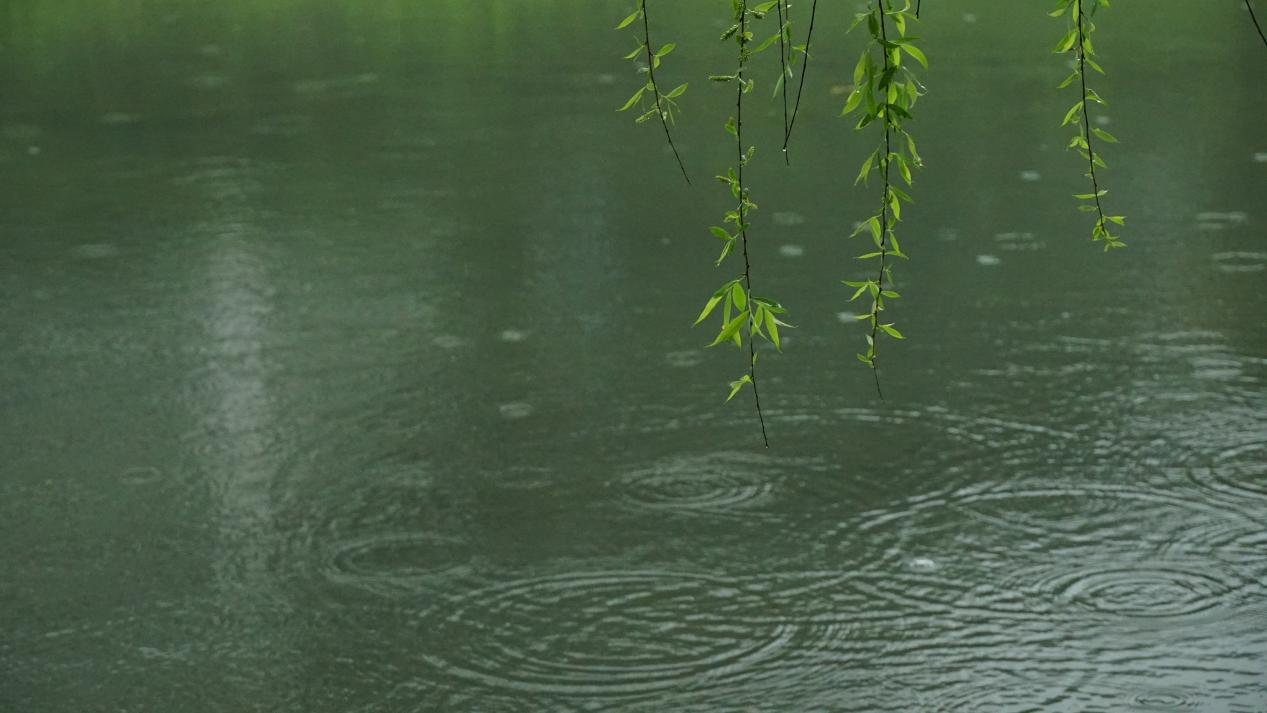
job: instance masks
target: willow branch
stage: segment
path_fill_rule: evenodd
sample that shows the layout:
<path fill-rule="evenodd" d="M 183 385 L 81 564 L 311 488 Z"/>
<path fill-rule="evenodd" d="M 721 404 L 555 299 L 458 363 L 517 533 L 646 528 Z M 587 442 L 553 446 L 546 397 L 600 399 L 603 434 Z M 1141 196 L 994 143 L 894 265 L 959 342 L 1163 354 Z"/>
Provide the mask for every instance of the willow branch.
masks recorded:
<path fill-rule="evenodd" d="M 673 152 L 682 174 L 688 185 L 691 183 L 683 162 L 672 138 L 666 115 L 661 106 L 659 87 L 654 75 L 655 59 L 653 55 L 646 6 L 646 0 L 640 0 L 644 27 L 644 35 L 648 66 L 648 76 L 655 99 L 655 106 L 668 143 Z"/>
<path fill-rule="evenodd" d="M 882 209 L 880 214 L 881 220 L 881 236 L 878 277 L 877 282 L 878 293 L 873 304 L 870 339 L 872 348 L 871 365 L 878 396 L 883 401 L 883 396 L 878 371 L 878 345 L 876 341 L 879 321 L 880 302 L 883 298 L 885 265 L 887 250 L 891 149 L 891 112 L 886 108 L 884 120 L 884 144 Z M 876 0 L 878 9 L 882 41 L 887 42 L 884 0 Z M 885 44 L 881 44 L 881 51 L 883 58 L 885 75 L 889 68 L 889 58 L 888 49 Z"/>
<path fill-rule="evenodd" d="M 1083 135 L 1087 143 L 1089 173 L 1093 186 L 1093 193 L 1099 221 L 1102 226 L 1106 223 L 1101 203 L 1095 167 L 1095 156 L 1088 107 L 1086 80 L 1086 51 L 1084 43 L 1084 16 L 1082 4 L 1078 3 L 1077 27 L 1078 31 L 1078 69 L 1082 93 Z"/>
<path fill-rule="evenodd" d="M 785 132 L 783 150 L 786 155 L 789 141 L 798 113 L 809 63 L 812 36 L 818 0 L 813 0 L 808 30 L 806 37 L 803 66 L 791 117 Z"/>
<path fill-rule="evenodd" d="M 786 138 L 789 132 L 789 122 L 787 88 L 788 68 L 788 61 L 789 57 L 785 45 L 785 17 L 783 8 L 785 0 L 778 0 L 776 5 L 779 28 L 779 43 L 781 67 L 780 83 L 782 90 L 783 118 L 785 141 L 782 150 L 785 160 L 785 164 L 790 165 L 790 159 L 788 154 Z"/>
<path fill-rule="evenodd" d="M 740 63 L 737 74 L 736 127 L 736 141 L 738 161 L 737 170 L 740 203 L 738 208 L 744 265 L 744 277 L 749 311 L 751 315 L 751 272 L 748 248 L 746 212 L 745 204 L 747 196 L 743 181 L 743 171 L 745 160 L 742 137 L 742 111 L 745 83 L 743 75 L 745 66 L 747 2 L 743 0 L 739 31 Z M 755 403 L 765 447 L 770 447 L 759 397 L 758 385 L 755 370 L 755 343 L 751 336 L 748 340 L 750 353 L 749 374 L 752 383 Z"/>

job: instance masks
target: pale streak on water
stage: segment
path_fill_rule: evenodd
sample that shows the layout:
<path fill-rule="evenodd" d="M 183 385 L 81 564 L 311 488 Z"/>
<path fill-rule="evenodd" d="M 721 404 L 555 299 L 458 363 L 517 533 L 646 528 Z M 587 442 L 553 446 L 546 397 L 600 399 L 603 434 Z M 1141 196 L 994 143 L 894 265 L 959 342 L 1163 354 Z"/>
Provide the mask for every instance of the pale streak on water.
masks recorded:
<path fill-rule="evenodd" d="M 726 67 L 718 18 L 696 8 L 662 13 L 667 78 L 691 82 L 677 138 L 698 185 L 682 187 L 660 136 L 612 111 L 638 81 L 617 58 L 619 1 L 358 6 L 176 3 L 158 15 L 140 3 L 33 2 L 0 5 L 0 447 L 0 711 L 984 711 L 1267 711 L 1267 298 L 1263 289 L 1267 178 L 1261 159 L 1261 54 L 1236 9 L 1115 7 L 1099 23 L 1113 110 L 1111 209 L 1128 214 L 1127 251 L 1101 256 L 1067 194 L 1084 191 L 1076 158 L 1057 150 L 1062 62 L 1045 51 L 1059 27 L 1021 6 L 925 7 L 930 73 L 917 134 L 927 162 L 902 226 L 912 261 L 897 270 L 906 343 L 884 346 L 885 403 L 850 355 L 862 338 L 838 279 L 854 279 L 840 227 L 865 216 L 866 190 L 840 185 L 838 165 L 866 152 L 836 118 L 832 91 L 851 66 L 842 45 L 821 45 L 788 170 L 776 151 L 760 151 L 750 173 L 759 209 L 752 233 L 756 287 L 792 308 L 785 355 L 762 353 L 762 391 L 774 447 L 760 450 L 748 402 L 720 403 L 744 361 L 686 326 L 720 280 L 706 226 L 718 220 L 727 196 L 705 180 L 729 159 L 720 124 L 730 107 L 685 64 Z M 1009 97 L 1007 126 L 966 97 Z"/>

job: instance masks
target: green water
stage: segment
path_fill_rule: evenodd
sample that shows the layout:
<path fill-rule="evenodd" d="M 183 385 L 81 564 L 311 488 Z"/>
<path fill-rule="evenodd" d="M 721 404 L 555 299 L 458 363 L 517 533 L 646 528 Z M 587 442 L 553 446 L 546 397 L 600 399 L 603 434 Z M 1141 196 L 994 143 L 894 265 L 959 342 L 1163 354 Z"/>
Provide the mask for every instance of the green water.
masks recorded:
<path fill-rule="evenodd" d="M 1108 128 L 1123 141 L 1107 150 L 1110 211 L 1128 214 L 1127 249 L 1103 256 L 1068 194 L 1085 191 L 1079 159 L 1064 150 L 1060 23 L 1025 3 L 924 2 L 929 91 L 912 126 L 926 161 L 905 216 L 896 316 L 908 341 L 883 344 L 884 403 L 854 355 L 863 339 L 839 280 L 856 275 L 843 234 L 869 212 L 874 193 L 849 185 L 869 145 L 837 118 L 858 38 L 841 39 L 851 8 L 824 2 L 789 169 L 776 154 L 781 119 L 766 89 L 751 94 L 754 282 L 791 308 L 784 355 L 761 358 L 762 397 L 773 447 L 764 451 L 748 398 L 720 402 L 745 360 L 687 325 L 727 272 L 711 268 L 715 242 L 706 231 L 730 205 L 723 187 L 707 179 L 731 158 L 723 124 L 733 97 L 703 76 L 729 69 L 721 3 L 663 3 L 655 32 L 680 45 L 661 70 L 665 82 L 691 81 L 677 137 L 696 186 L 684 187 L 658 130 L 613 112 L 639 82 L 621 55 L 635 44 L 611 29 L 631 3 L 602 0 L 424 2 L 0 0 L 0 711 L 551 711 L 1267 711 L 1267 134 L 1266 55 L 1239 3 L 1117 3 L 1099 24 Z"/>

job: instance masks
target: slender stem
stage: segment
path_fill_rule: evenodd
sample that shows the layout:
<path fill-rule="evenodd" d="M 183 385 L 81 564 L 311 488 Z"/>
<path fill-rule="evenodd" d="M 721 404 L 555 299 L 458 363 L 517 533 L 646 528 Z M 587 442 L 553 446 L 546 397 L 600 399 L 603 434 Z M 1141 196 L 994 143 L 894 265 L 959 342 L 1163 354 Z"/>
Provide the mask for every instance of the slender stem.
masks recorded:
<path fill-rule="evenodd" d="M 917 0 L 915 14 L 916 19 L 919 19 L 920 15 L 920 11 L 922 6 L 922 0 Z"/>
<path fill-rule="evenodd" d="M 884 120 L 884 148 L 885 154 L 882 162 L 884 191 L 882 197 L 880 257 L 877 287 L 879 292 L 874 299 L 871 320 L 871 365 L 878 396 L 884 400 L 878 373 L 878 344 L 876 340 L 878 329 L 880 304 L 883 296 L 888 227 L 888 205 L 890 182 L 891 133 L 890 129 L 891 113 L 886 108 Z M 884 0 L 876 0 L 882 40 L 887 41 L 884 7 Z M 889 68 L 888 47 L 882 44 L 881 49 L 886 74 Z"/>
<path fill-rule="evenodd" d="M 737 169 L 737 178 L 739 185 L 740 204 L 738 208 L 744 263 L 744 275 L 747 298 L 747 307 L 751 320 L 752 293 L 751 272 L 748 248 L 746 213 L 745 205 L 747 196 L 743 181 L 743 171 L 745 160 L 742 137 L 742 111 L 745 82 L 743 77 L 745 67 L 747 0 L 743 0 L 739 33 L 739 59 L 736 108 L 736 140 L 738 160 Z M 768 448 L 769 444 L 760 401 L 755 366 L 755 345 L 751 335 L 748 340 L 750 355 L 749 367 L 757 413 L 761 428 L 764 446 Z"/>
<path fill-rule="evenodd" d="M 779 43 L 781 66 L 781 72 L 780 85 L 782 89 L 783 117 L 785 140 L 782 150 L 785 160 L 785 164 L 790 165 L 790 160 L 787 148 L 786 138 L 789 131 L 789 122 L 787 88 L 788 70 L 788 64 L 789 56 L 785 47 L 785 20 L 783 6 L 785 0 L 779 0 L 776 4 L 779 27 Z"/>
<path fill-rule="evenodd" d="M 656 109 L 662 125 L 668 144 L 672 150 L 683 176 L 689 186 L 691 183 L 683 162 L 672 138 L 665 113 L 661 106 L 659 89 L 654 74 L 655 59 L 653 54 L 646 7 L 646 0 L 640 0 L 644 29 L 645 46 L 648 64 L 648 73 L 654 96 Z"/>
<path fill-rule="evenodd" d="M 1095 167 L 1095 156 L 1093 146 L 1088 107 L 1085 66 L 1086 60 L 1084 40 L 1084 16 L 1082 3 L 1080 0 L 1077 4 L 1078 10 L 1077 18 L 1078 40 L 1078 46 L 1077 57 L 1082 96 L 1083 133 L 1087 146 L 1089 173 L 1093 186 L 1093 193 L 1101 230 L 1105 229 L 1104 224 L 1105 220 L 1100 198 Z"/>
<path fill-rule="evenodd" d="M 808 69 L 813 29 L 816 16 L 817 0 L 813 0 L 808 30 L 806 37 L 803 66 L 791 117 L 785 132 L 783 150 L 786 154 L 788 144 L 799 110 L 805 79 Z"/>
<path fill-rule="evenodd" d="M 1266 46 L 1267 44 L 1267 37 L 1255 14 L 1250 0 L 1245 0 L 1246 7 L 1249 12 L 1252 21 L 1260 37 Z"/>

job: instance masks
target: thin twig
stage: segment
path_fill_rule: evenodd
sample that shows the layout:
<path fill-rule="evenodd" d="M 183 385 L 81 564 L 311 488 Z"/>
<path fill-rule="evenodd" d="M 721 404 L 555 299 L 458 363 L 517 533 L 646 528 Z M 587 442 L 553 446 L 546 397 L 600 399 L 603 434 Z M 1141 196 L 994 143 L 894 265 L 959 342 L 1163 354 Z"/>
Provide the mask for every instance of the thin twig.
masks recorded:
<path fill-rule="evenodd" d="M 1267 37 L 1255 14 L 1252 6 L 1250 0 L 1245 0 L 1246 7 L 1249 12 L 1252 21 L 1260 37 L 1263 41 L 1266 46 L 1267 44 Z"/>
<path fill-rule="evenodd" d="M 916 19 L 920 19 L 920 11 L 922 4 L 922 0 L 917 0 L 915 14 Z"/>
<path fill-rule="evenodd" d="M 742 108 L 745 83 L 743 79 L 746 23 L 747 11 L 747 0 L 743 0 L 739 31 L 740 63 L 738 70 L 738 82 L 736 112 L 736 143 L 738 150 L 737 178 L 739 187 L 740 204 L 738 210 L 744 260 L 744 275 L 749 314 L 751 320 L 751 301 L 752 297 L 751 275 L 745 217 L 746 212 L 744 206 L 746 195 L 743 182 L 744 152 L 742 138 Z M 755 345 L 751 335 L 748 341 L 750 350 L 749 376 L 752 382 L 755 403 L 765 447 L 769 447 L 762 409 L 760 403 L 755 367 Z"/>
<path fill-rule="evenodd" d="M 640 0 L 644 27 L 645 48 L 647 56 L 649 81 L 650 81 L 655 99 L 655 105 L 669 145 L 672 150 L 684 178 L 689 186 L 691 182 L 683 162 L 672 138 L 665 113 L 661 107 L 659 88 L 654 76 L 654 69 L 655 59 L 652 52 L 648 18 L 646 8 L 646 0 Z"/>
<path fill-rule="evenodd" d="M 785 133 L 783 149 L 786 155 L 787 148 L 799 109 L 810 57 L 811 44 L 817 5 L 818 0 L 813 0 L 808 30 L 807 32 L 802 70 L 792 114 Z"/>
<path fill-rule="evenodd" d="M 788 61 L 789 57 L 785 48 L 784 36 L 785 32 L 785 23 L 783 7 L 785 0 L 778 0 L 776 4 L 779 27 L 779 43 L 781 66 L 781 74 L 780 83 L 782 90 L 783 118 L 785 141 L 782 151 L 786 165 L 790 165 L 790 160 L 787 148 L 786 138 L 789 131 L 789 122 L 787 93 Z"/>

